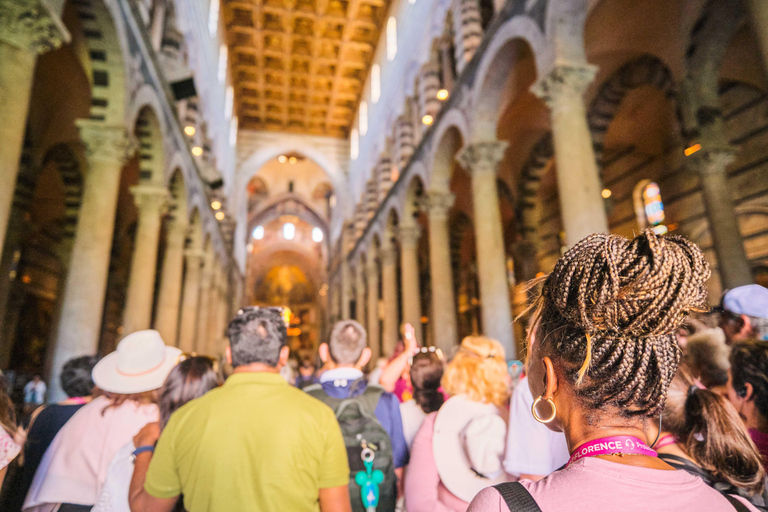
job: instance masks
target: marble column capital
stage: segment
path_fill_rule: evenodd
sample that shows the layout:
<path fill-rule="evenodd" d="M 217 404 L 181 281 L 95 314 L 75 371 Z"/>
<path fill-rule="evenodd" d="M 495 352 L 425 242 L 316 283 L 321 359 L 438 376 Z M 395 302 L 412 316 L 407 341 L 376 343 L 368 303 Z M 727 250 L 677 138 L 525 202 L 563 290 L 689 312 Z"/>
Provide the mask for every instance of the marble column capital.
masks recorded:
<path fill-rule="evenodd" d="M 700 150 L 689 157 L 698 174 L 706 176 L 712 174 L 724 173 L 726 168 L 736 159 L 737 149 L 728 145 L 722 145 Z"/>
<path fill-rule="evenodd" d="M 0 41 L 7 43 L 34 54 L 39 54 L 56 49 L 66 42 L 70 41 L 71 37 L 60 18 L 53 11 L 44 0 L 0 0 Z"/>
<path fill-rule="evenodd" d="M 370 282 L 375 279 L 378 279 L 379 273 L 379 269 L 378 265 L 374 259 L 372 262 L 367 263 L 364 270 L 367 280 Z"/>
<path fill-rule="evenodd" d="M 139 215 L 146 214 L 160 216 L 167 212 L 170 202 L 170 194 L 164 187 L 148 185 L 138 185 L 130 188 L 131 193 L 133 194 L 135 203 L 139 211 Z"/>
<path fill-rule="evenodd" d="M 551 110 L 558 108 L 564 98 L 577 98 L 581 100 L 585 91 L 596 75 L 598 67 L 584 62 L 583 64 L 558 64 L 531 87 L 531 92 L 543 100 Z"/>
<path fill-rule="evenodd" d="M 432 191 L 428 193 L 425 204 L 426 204 L 426 209 L 430 217 L 437 218 L 443 218 L 447 217 L 448 213 L 455 202 L 455 195 L 451 193 Z"/>
<path fill-rule="evenodd" d="M 190 260 L 195 259 L 202 260 L 206 254 L 204 250 L 199 248 L 189 248 L 184 250 L 184 257 Z"/>
<path fill-rule="evenodd" d="M 89 161 L 101 161 L 122 166 L 135 152 L 138 148 L 138 141 L 122 126 L 110 126 L 98 121 L 87 119 L 78 119 L 75 123 L 79 130 L 81 139 L 85 145 L 86 153 Z"/>
<path fill-rule="evenodd" d="M 509 144 L 507 141 L 499 141 L 497 140 L 472 143 L 461 150 L 455 158 L 465 169 L 471 173 L 481 173 L 485 172 L 496 173 L 498 166 L 503 159 L 506 150 Z"/>
<path fill-rule="evenodd" d="M 380 259 L 383 266 L 395 265 L 397 262 L 397 251 L 395 247 L 388 247 L 386 248 L 382 248 L 379 253 Z"/>
<path fill-rule="evenodd" d="M 403 247 L 413 247 L 417 246 L 421 237 L 422 231 L 420 226 L 415 225 L 413 226 L 400 226 L 397 231 L 397 235 L 400 242 Z"/>

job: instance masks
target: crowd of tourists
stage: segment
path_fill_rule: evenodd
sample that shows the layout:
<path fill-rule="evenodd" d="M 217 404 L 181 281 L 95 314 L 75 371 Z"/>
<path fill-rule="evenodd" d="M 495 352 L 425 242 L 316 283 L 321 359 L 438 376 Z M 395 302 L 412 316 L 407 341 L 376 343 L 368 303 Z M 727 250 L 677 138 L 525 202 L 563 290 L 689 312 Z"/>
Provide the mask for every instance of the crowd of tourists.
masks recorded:
<path fill-rule="evenodd" d="M 66 512 L 275 511 L 365 512 L 648 511 L 768 511 L 768 289 L 752 284 L 726 291 L 717 308 L 709 308 L 706 290 L 711 271 L 700 248 L 683 238 L 646 232 L 633 239 L 595 233 L 566 251 L 548 276 L 531 287 L 534 297 L 527 318 L 527 357 L 523 373 L 511 372 L 502 344 L 485 336 L 468 336 L 449 354 L 422 344 L 406 323 L 394 354 L 387 361 L 372 361 L 365 328 L 353 320 L 340 320 L 318 350 L 318 364 L 304 358 L 293 375 L 282 308 L 246 307 L 229 324 L 225 364 L 166 345 L 156 330 L 139 331 L 126 336 L 111 355 L 78 357 L 65 364 L 60 379 L 68 400 L 38 407 L 18 426 L 10 399 L 0 392 L 0 511 Z"/>

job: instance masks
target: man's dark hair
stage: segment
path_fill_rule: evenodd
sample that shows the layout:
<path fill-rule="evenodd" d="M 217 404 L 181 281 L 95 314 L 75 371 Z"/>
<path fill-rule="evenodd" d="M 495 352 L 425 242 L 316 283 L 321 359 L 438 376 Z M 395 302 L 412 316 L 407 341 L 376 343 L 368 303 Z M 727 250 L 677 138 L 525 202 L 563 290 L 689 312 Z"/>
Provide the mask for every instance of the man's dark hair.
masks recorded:
<path fill-rule="evenodd" d="M 95 385 L 91 376 L 93 368 L 99 360 L 99 356 L 94 355 L 90 356 L 83 356 L 71 359 L 64 364 L 60 378 L 62 388 L 69 398 L 90 396 Z"/>
<path fill-rule="evenodd" d="M 238 314 L 230 323 L 228 327 L 228 334 L 232 355 L 232 363 L 234 367 L 243 366 L 253 363 L 263 363 L 273 367 L 277 366 L 281 349 L 287 342 L 286 327 L 281 307 L 248 307 L 240 310 Z"/>
<path fill-rule="evenodd" d="M 367 338 L 365 329 L 358 322 L 351 320 L 344 320 L 336 323 L 331 334 L 330 340 L 328 344 L 331 359 L 338 365 L 353 365 L 358 362 L 367 344 Z"/>

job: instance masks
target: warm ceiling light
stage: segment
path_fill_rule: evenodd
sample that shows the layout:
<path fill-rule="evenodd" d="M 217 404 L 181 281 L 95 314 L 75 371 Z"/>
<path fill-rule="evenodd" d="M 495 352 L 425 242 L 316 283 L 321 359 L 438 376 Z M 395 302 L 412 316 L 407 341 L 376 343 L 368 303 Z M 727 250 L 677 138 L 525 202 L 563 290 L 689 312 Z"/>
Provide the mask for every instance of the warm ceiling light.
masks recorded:
<path fill-rule="evenodd" d="M 432 115 L 428 114 L 427 114 L 422 117 L 422 123 L 425 125 L 430 125 L 433 123 L 434 119 Z"/>
<path fill-rule="evenodd" d="M 216 200 L 211 203 L 211 207 L 215 210 L 220 210 L 222 205 L 220 201 Z"/>
<path fill-rule="evenodd" d="M 287 159 L 288 158 L 284 155 L 280 155 L 278 158 L 278 161 L 281 163 L 286 163 Z"/>
<path fill-rule="evenodd" d="M 610 189 L 606 188 L 602 190 L 601 194 L 604 199 L 608 199 L 612 195 L 612 191 Z"/>
<path fill-rule="evenodd" d="M 252 235 L 252 237 L 257 240 L 260 240 L 264 238 L 264 227 L 262 226 L 258 226 L 253 230 Z"/>
<path fill-rule="evenodd" d="M 220 211 L 215 214 L 215 218 L 220 221 L 224 219 L 225 217 L 225 213 L 222 211 Z"/>
<path fill-rule="evenodd" d="M 312 240 L 317 243 L 322 242 L 324 237 L 323 230 L 318 227 L 314 227 L 312 231 Z"/>
<path fill-rule="evenodd" d="M 296 164 L 298 160 L 297 159 L 295 156 L 291 156 L 288 160 L 289 164 L 294 165 L 292 164 Z"/>
<path fill-rule="evenodd" d="M 442 100 L 446 100 L 449 96 L 449 91 L 446 89 L 440 89 L 437 93 L 437 98 L 442 101 Z"/>
<path fill-rule="evenodd" d="M 185 134 L 191 137 L 195 135 L 196 131 L 196 129 L 194 126 L 190 125 L 189 125 L 184 128 L 184 130 Z"/>
<path fill-rule="evenodd" d="M 697 143 L 685 149 L 684 152 L 685 156 L 689 156 L 697 152 L 702 149 L 702 145 Z"/>
<path fill-rule="evenodd" d="M 202 147 L 196 146 L 194 146 L 191 151 L 194 156 L 200 156 L 203 154 L 203 150 Z"/>

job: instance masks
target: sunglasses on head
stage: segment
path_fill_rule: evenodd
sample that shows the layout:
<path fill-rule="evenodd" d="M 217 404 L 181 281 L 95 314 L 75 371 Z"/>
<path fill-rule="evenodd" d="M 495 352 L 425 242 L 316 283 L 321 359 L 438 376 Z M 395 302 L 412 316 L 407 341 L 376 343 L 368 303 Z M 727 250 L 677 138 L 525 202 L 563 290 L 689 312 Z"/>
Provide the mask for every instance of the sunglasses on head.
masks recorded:
<path fill-rule="evenodd" d="M 443 354 L 440 349 L 433 346 L 427 347 L 420 347 L 409 357 L 408 362 L 409 366 L 413 365 L 413 360 L 416 355 L 423 354 L 428 354 L 432 353 L 436 354 L 439 360 L 443 361 Z"/>

